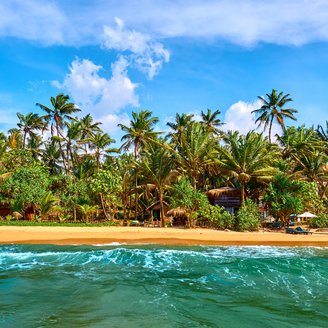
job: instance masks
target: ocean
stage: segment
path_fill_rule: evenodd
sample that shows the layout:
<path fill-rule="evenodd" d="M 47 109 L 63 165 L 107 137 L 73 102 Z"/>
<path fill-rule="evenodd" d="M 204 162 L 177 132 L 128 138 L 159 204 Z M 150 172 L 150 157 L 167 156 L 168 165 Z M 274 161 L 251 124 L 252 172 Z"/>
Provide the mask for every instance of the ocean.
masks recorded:
<path fill-rule="evenodd" d="M 189 327 L 328 327 L 328 248 L 305 247 L 167 247 L 152 245 L 129 246 L 125 245 L 66 246 L 45 245 L 0 245 L 0 328 L 73 327 L 156 327 Z"/>

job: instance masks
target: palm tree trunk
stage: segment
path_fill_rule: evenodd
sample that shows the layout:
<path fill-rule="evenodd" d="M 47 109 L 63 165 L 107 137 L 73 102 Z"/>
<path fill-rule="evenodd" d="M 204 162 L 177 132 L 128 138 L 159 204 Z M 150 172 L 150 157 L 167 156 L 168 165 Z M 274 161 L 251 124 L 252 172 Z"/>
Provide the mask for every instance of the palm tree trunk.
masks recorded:
<path fill-rule="evenodd" d="M 245 187 L 244 183 L 241 183 L 241 206 L 243 206 L 245 201 Z"/>
<path fill-rule="evenodd" d="M 107 214 L 104 200 L 103 195 L 103 193 L 100 193 L 101 206 L 102 206 L 103 213 L 106 219 L 108 218 Z"/>
<path fill-rule="evenodd" d="M 269 130 L 269 142 L 271 145 L 271 135 L 273 120 L 273 116 L 272 116 L 270 121 Z"/>
<path fill-rule="evenodd" d="M 61 154 L 63 161 L 64 168 L 66 173 L 67 173 L 67 168 L 65 156 L 62 146 L 60 139 L 61 137 L 60 130 L 58 125 L 56 122 L 56 125 L 57 135 L 59 139 L 58 141 Z"/>
<path fill-rule="evenodd" d="M 27 135 L 26 131 L 24 131 L 23 140 L 23 149 L 25 149 L 26 139 L 26 133 Z"/>
<path fill-rule="evenodd" d="M 163 194 L 162 190 L 158 190 L 159 198 L 160 211 L 161 227 L 165 227 L 165 222 L 164 218 L 165 220 L 164 205 L 163 198 Z"/>

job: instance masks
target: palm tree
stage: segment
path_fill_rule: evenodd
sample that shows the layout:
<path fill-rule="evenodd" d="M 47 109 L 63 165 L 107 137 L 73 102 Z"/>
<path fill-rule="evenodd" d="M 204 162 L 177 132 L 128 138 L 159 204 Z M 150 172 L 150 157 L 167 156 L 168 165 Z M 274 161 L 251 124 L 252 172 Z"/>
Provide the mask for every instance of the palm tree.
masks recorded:
<path fill-rule="evenodd" d="M 84 140 L 91 137 L 97 133 L 101 132 L 101 130 L 99 126 L 102 123 L 98 122 L 93 122 L 93 118 L 90 113 L 85 116 L 78 121 L 79 122 L 81 137 L 82 140 Z M 87 143 L 84 143 L 85 146 L 84 150 L 86 154 L 88 151 L 87 147 Z M 81 141 L 82 143 L 84 142 L 82 141 Z"/>
<path fill-rule="evenodd" d="M 201 122 L 206 126 L 206 130 L 217 135 L 219 134 L 219 130 L 218 127 L 222 126 L 224 123 L 217 117 L 222 113 L 218 110 L 217 110 L 212 113 L 212 111 L 211 109 L 207 109 L 207 111 L 205 114 L 202 110 L 201 113 L 202 120 Z"/>
<path fill-rule="evenodd" d="M 31 153 L 33 158 L 36 159 L 37 159 L 42 156 L 42 150 L 41 148 L 43 144 L 43 139 L 41 135 L 33 134 L 35 133 L 30 133 L 30 137 L 26 146 L 26 147 Z"/>
<path fill-rule="evenodd" d="M 109 148 L 110 144 L 115 143 L 115 140 L 110 137 L 107 133 L 103 133 L 99 132 L 98 133 L 93 135 L 86 139 L 84 140 L 88 141 L 90 149 L 94 150 L 94 154 L 97 164 L 98 171 L 101 167 L 101 156 L 102 156 L 107 153 L 112 152 L 119 152 L 119 149 Z"/>
<path fill-rule="evenodd" d="M 264 131 L 269 125 L 269 141 L 271 144 L 271 133 L 273 121 L 276 120 L 283 130 L 285 130 L 285 126 L 284 121 L 285 118 L 289 118 L 295 121 L 294 113 L 299 112 L 295 109 L 289 108 L 283 108 L 286 104 L 292 101 L 289 94 L 284 95 L 283 92 L 278 92 L 273 88 L 271 94 L 266 94 L 267 99 L 260 96 L 257 97 L 261 101 L 262 105 L 261 107 L 251 112 L 256 113 L 258 117 L 255 122 L 260 124 L 259 125 L 264 125 Z"/>
<path fill-rule="evenodd" d="M 17 113 L 17 117 L 19 118 L 19 123 L 17 123 L 18 126 L 23 135 L 23 149 L 25 148 L 26 144 L 26 138 L 28 135 L 30 138 L 34 131 L 40 130 L 44 129 L 45 125 L 45 123 L 42 117 L 35 113 L 28 113 L 25 117 L 22 113 Z"/>
<path fill-rule="evenodd" d="M 200 176 L 203 175 L 207 168 L 214 165 L 218 155 L 218 147 L 217 140 L 206 130 L 205 126 L 198 122 L 194 122 L 187 125 L 180 135 L 173 135 L 173 141 L 176 151 L 175 157 L 176 155 L 177 166 L 181 171 L 186 172 L 188 176 L 192 179 L 194 189 L 196 190 L 198 181 Z"/>
<path fill-rule="evenodd" d="M 147 144 L 153 142 L 162 132 L 153 132 L 154 125 L 159 121 L 158 117 L 152 117 L 152 112 L 145 110 L 138 112 L 132 112 L 132 119 L 129 126 L 118 124 L 118 125 L 126 134 L 120 139 L 124 142 L 120 149 L 129 150 L 133 145 L 134 149 L 134 154 L 135 158 L 137 158 L 141 148 Z"/>
<path fill-rule="evenodd" d="M 44 118 L 47 123 L 51 125 L 51 133 L 53 137 L 56 129 L 56 134 L 57 136 L 65 170 L 67 171 L 67 167 L 65 155 L 62 146 L 61 142 L 64 138 L 63 133 L 63 129 L 65 125 L 65 121 L 69 120 L 70 121 L 75 119 L 70 115 L 77 112 L 81 110 L 73 103 L 69 102 L 69 96 L 61 93 L 56 96 L 56 98 L 52 97 L 51 96 L 50 100 L 52 107 L 51 108 L 39 103 L 35 104 L 47 113 Z"/>
<path fill-rule="evenodd" d="M 133 145 L 134 149 L 134 157 L 137 161 L 141 148 L 148 144 L 156 141 L 158 135 L 162 133 L 153 131 L 154 125 L 159 121 L 158 117 L 152 117 L 152 112 L 145 110 L 138 112 L 132 112 L 132 119 L 129 126 L 118 124 L 118 125 L 125 133 L 121 139 L 124 143 L 122 144 L 121 149 L 129 150 Z M 137 173 L 135 170 L 135 188 L 137 189 L 138 184 Z M 135 215 L 137 215 L 137 197 L 135 197 Z"/>
<path fill-rule="evenodd" d="M 220 149 L 220 154 L 219 165 L 222 171 L 237 179 L 240 185 L 241 191 L 241 201 L 244 205 L 245 195 L 245 187 L 250 180 L 254 179 L 257 181 L 270 181 L 277 172 L 277 170 L 274 166 L 279 157 L 279 153 L 276 147 L 270 147 L 267 142 L 267 140 L 263 138 L 262 134 L 255 133 L 254 131 L 249 132 L 246 136 L 240 135 L 237 131 L 235 132 L 229 131 L 224 139 L 226 145 Z"/>
<path fill-rule="evenodd" d="M 97 206 L 93 205 L 85 204 L 81 205 L 78 205 L 78 209 L 79 209 L 83 217 L 83 220 L 87 223 L 89 223 L 90 216 L 96 212 L 97 210 Z"/>
<path fill-rule="evenodd" d="M 60 159 L 61 155 L 60 150 L 58 144 L 53 140 L 45 143 L 45 148 L 42 155 L 42 159 L 48 168 L 51 175 L 54 175 L 59 174 L 60 170 L 61 172 Z"/>
<path fill-rule="evenodd" d="M 165 192 L 176 175 L 176 171 L 172 170 L 173 168 L 173 158 L 166 147 L 163 147 L 157 144 L 149 145 L 140 161 L 136 162 L 137 167 L 138 165 L 139 172 L 145 179 L 147 185 L 153 185 L 157 193 L 160 209 L 160 213 L 162 228 L 165 224 L 164 217 L 164 196 Z"/>
<path fill-rule="evenodd" d="M 192 114 L 188 114 L 182 113 L 181 115 L 178 113 L 177 113 L 175 118 L 175 122 L 169 122 L 168 121 L 167 126 L 171 128 L 173 130 L 169 133 L 169 137 L 174 138 L 179 141 L 181 140 L 181 136 L 184 130 L 187 126 L 193 122 L 193 119 L 194 115 Z"/>

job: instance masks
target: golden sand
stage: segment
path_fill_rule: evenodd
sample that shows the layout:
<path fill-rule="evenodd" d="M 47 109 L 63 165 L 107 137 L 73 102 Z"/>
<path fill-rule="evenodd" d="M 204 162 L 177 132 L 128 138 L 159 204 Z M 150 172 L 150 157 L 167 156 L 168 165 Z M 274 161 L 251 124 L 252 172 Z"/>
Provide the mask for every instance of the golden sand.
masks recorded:
<path fill-rule="evenodd" d="M 328 234 L 296 235 L 292 235 L 281 232 L 229 232 L 210 229 L 188 229 L 166 228 L 123 227 L 34 227 L 0 226 L 0 243 L 5 244 L 58 244 L 62 245 L 83 244 L 105 244 L 114 242 L 131 244 L 148 243 L 167 245 L 184 245 L 188 246 L 195 245 L 261 245 L 284 246 L 328 246 Z"/>

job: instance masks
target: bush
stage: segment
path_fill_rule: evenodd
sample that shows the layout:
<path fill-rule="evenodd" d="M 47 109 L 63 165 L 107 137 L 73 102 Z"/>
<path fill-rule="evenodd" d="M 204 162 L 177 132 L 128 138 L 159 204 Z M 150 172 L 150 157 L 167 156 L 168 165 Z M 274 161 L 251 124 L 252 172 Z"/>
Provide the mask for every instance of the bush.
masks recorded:
<path fill-rule="evenodd" d="M 236 226 L 236 230 L 241 231 L 254 231 L 259 229 L 260 223 L 260 213 L 258 209 L 258 206 L 251 200 L 246 200 L 244 204 L 239 210 L 237 214 Z"/>
<path fill-rule="evenodd" d="M 204 221 L 210 226 L 217 229 L 232 229 L 234 226 L 235 221 L 235 217 L 231 214 L 229 212 L 225 211 L 223 207 L 210 205 L 211 204 L 206 204 L 208 205 L 202 208 L 198 211 L 198 217 L 200 217 L 202 221 Z"/>
<path fill-rule="evenodd" d="M 328 228 L 328 214 L 321 214 L 316 217 L 315 217 L 310 220 L 310 225 L 309 223 L 310 228 Z"/>

